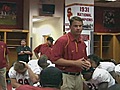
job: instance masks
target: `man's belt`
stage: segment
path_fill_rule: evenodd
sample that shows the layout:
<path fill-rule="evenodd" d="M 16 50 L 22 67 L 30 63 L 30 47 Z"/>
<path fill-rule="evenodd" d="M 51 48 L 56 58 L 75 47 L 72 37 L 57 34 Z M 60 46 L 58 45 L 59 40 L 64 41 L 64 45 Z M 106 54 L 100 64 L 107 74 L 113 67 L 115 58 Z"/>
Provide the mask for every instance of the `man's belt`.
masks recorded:
<path fill-rule="evenodd" d="M 80 75 L 80 72 L 63 72 L 64 74 L 73 75 L 77 76 Z"/>

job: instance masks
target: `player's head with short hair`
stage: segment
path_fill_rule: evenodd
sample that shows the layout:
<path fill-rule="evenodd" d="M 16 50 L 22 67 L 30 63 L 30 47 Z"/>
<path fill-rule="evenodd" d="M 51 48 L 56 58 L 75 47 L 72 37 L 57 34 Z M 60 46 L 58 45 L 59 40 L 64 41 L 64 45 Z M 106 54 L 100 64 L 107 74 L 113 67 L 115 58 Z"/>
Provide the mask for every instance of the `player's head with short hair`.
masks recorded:
<path fill-rule="evenodd" d="M 90 54 L 92 55 L 88 55 L 88 60 L 90 60 L 92 67 L 95 68 L 99 65 L 102 59 L 96 55 L 94 54 Z"/>
<path fill-rule="evenodd" d="M 25 46 L 26 45 L 26 41 L 27 40 L 23 39 L 21 41 L 21 46 Z"/>
<path fill-rule="evenodd" d="M 17 60 L 14 64 L 14 70 L 18 72 L 19 73 L 24 73 L 27 69 L 25 65 L 25 63 L 18 61 Z"/>
<path fill-rule="evenodd" d="M 47 87 L 60 88 L 62 84 L 62 71 L 55 67 L 51 67 L 53 66 L 49 67 L 48 67 L 42 70 L 40 74 L 40 82 L 42 87 Z"/>
<path fill-rule="evenodd" d="M 48 57 L 45 55 L 41 55 L 38 61 L 38 65 L 42 68 L 44 69 L 45 68 L 50 64 L 48 62 L 47 64 Z"/>
<path fill-rule="evenodd" d="M 83 19 L 77 16 L 72 17 L 69 21 L 70 23 L 70 27 L 74 21 L 77 21 L 82 22 L 83 25 Z"/>
<path fill-rule="evenodd" d="M 92 75 L 95 69 L 91 67 L 91 69 L 90 67 L 87 71 L 86 69 L 82 70 L 82 72 L 81 72 L 83 76 L 83 78 L 87 81 L 91 79 L 92 77 Z"/>
<path fill-rule="evenodd" d="M 47 39 L 48 42 L 49 40 L 51 45 L 52 44 L 54 40 L 53 38 L 49 36 Z"/>

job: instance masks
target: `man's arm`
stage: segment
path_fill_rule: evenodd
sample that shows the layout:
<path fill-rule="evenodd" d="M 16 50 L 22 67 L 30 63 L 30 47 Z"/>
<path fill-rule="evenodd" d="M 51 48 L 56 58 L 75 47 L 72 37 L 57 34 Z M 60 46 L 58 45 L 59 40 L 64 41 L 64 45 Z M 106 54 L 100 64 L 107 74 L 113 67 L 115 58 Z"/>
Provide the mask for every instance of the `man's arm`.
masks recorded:
<path fill-rule="evenodd" d="M 22 85 L 18 83 L 17 83 L 16 79 L 11 78 L 10 81 L 11 79 L 11 84 L 13 88 L 17 88 Z"/>
<path fill-rule="evenodd" d="M 27 54 L 32 55 L 32 51 L 30 47 L 26 46 L 26 49 L 28 50 L 24 50 L 24 53 Z"/>
<path fill-rule="evenodd" d="M 27 63 L 26 66 L 28 70 L 30 80 L 34 83 L 38 82 L 39 80 L 39 76 L 37 74 L 33 73 L 33 72 L 29 66 L 28 65 Z"/>
<path fill-rule="evenodd" d="M 27 54 L 31 55 L 33 53 L 30 51 L 24 51 L 25 54 Z"/>
<path fill-rule="evenodd" d="M 38 60 L 40 58 L 37 52 L 34 52 L 34 53 Z"/>
<path fill-rule="evenodd" d="M 91 66 L 90 62 L 86 60 L 83 58 L 76 60 L 68 60 L 61 58 L 56 61 L 53 61 L 54 64 L 66 66 L 73 66 L 80 67 L 84 69 L 85 67 L 87 69 L 91 67 Z"/>
<path fill-rule="evenodd" d="M 5 56 L 6 58 L 7 63 L 9 63 L 9 59 L 8 54 Z"/>
<path fill-rule="evenodd" d="M 87 85 L 83 82 L 83 90 L 90 90 Z"/>

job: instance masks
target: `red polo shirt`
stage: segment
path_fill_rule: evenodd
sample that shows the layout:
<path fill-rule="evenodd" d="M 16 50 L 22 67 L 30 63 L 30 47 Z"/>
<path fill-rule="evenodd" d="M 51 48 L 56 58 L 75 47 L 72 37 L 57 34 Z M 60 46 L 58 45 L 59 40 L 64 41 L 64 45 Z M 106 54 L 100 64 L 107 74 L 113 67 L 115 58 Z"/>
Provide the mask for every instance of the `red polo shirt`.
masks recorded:
<path fill-rule="evenodd" d="M 8 52 L 7 46 L 4 42 L 0 41 L 0 68 L 6 67 L 6 59 L 5 55 L 7 55 L 9 51 Z"/>
<path fill-rule="evenodd" d="M 46 42 L 45 44 L 42 44 L 35 48 L 34 51 L 36 53 L 41 53 L 42 56 L 44 54 L 48 56 L 48 58 L 49 58 L 51 54 L 50 53 L 52 49 L 53 44 L 50 48 L 49 46 Z"/>
<path fill-rule="evenodd" d="M 86 43 L 85 45 L 84 41 L 81 40 L 81 37 L 78 37 L 80 38 L 76 41 L 70 32 L 68 34 L 64 35 L 58 39 L 55 43 L 53 48 L 52 51 L 51 61 L 55 61 L 61 58 L 63 58 L 69 60 L 77 60 L 84 57 L 85 58 L 87 58 L 86 47 Z M 71 72 L 80 72 L 81 70 L 82 69 L 74 66 L 63 66 L 57 65 L 55 66 L 64 71 Z"/>
<path fill-rule="evenodd" d="M 58 90 L 60 89 L 46 87 L 36 87 L 28 85 L 22 85 L 19 87 L 15 89 L 18 90 Z"/>

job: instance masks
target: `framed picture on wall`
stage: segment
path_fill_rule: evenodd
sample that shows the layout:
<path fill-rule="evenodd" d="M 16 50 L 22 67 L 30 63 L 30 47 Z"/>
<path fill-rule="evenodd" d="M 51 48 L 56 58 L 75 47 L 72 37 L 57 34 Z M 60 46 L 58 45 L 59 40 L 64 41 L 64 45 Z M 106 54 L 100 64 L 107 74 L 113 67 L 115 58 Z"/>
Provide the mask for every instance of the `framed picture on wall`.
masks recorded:
<path fill-rule="evenodd" d="M 17 13 L 16 8 L 16 2 L 0 2 L 0 25 L 17 25 L 16 16 L 17 16 L 16 11 Z"/>
<path fill-rule="evenodd" d="M 115 25 L 115 17 L 114 10 L 105 10 L 103 14 L 103 21 L 104 27 L 111 28 L 113 28 Z"/>
<path fill-rule="evenodd" d="M 0 0 L 0 28 L 3 29 L 22 29 L 23 27 L 23 0 Z"/>

